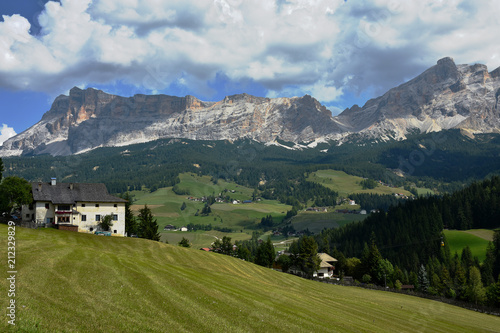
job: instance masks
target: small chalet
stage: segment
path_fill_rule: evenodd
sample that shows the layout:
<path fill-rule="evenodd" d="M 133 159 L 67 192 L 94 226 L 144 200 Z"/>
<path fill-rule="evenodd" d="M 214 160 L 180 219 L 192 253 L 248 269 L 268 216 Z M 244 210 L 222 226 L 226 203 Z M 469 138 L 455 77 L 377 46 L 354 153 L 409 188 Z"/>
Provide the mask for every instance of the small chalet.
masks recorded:
<path fill-rule="evenodd" d="M 335 264 L 338 260 L 325 253 L 318 253 L 318 257 L 321 259 L 320 268 L 318 271 L 313 274 L 313 277 L 326 278 L 331 278 L 335 269 Z"/>
<path fill-rule="evenodd" d="M 60 229 L 75 230 L 82 232 L 94 232 L 98 230 L 98 224 L 105 215 L 112 215 L 113 219 L 111 229 L 111 234 L 121 236 L 125 236 L 125 206 L 126 200 L 110 195 L 107 190 L 105 184 L 75 183 L 57 183 L 55 178 L 52 178 L 51 183 L 36 182 L 31 184 L 32 186 L 33 204 L 22 206 L 22 216 L 23 222 L 31 222 L 42 225 L 50 225 L 60 227 Z"/>
<path fill-rule="evenodd" d="M 313 277 L 324 278 L 332 278 L 335 268 L 336 259 L 325 253 L 318 253 L 317 255 L 321 261 L 319 270 L 313 273 Z M 293 274 L 301 275 L 303 272 L 297 267 L 293 266 L 288 270 Z M 274 269 L 281 270 L 281 267 L 276 266 Z M 282 255 L 287 255 L 286 253 Z"/>

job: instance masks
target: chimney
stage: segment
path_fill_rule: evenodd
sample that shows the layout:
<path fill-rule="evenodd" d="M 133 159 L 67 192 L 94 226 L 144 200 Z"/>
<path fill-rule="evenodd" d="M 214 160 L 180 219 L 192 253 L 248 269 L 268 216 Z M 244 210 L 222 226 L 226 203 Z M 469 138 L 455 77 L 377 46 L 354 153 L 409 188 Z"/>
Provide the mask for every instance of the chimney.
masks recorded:
<path fill-rule="evenodd" d="M 74 186 L 73 183 L 70 183 L 69 187 L 71 191 L 72 189 L 73 191 Z"/>
<path fill-rule="evenodd" d="M 51 178 L 51 185 L 54 186 L 56 185 L 56 178 Z"/>
<path fill-rule="evenodd" d="M 41 192 L 42 190 L 42 184 L 40 181 L 38 184 L 38 191 Z"/>

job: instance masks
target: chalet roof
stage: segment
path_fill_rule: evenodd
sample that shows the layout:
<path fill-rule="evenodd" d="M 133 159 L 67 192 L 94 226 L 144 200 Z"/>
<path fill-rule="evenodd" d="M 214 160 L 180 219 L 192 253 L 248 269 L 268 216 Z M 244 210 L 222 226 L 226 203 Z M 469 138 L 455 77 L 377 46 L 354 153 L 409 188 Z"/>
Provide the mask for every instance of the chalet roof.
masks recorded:
<path fill-rule="evenodd" d="M 105 185 L 101 183 L 58 183 L 54 185 L 47 183 L 36 182 L 31 184 L 34 201 L 46 201 L 56 204 L 73 204 L 79 202 L 125 203 L 126 200 L 110 195 L 107 190 Z"/>
<path fill-rule="evenodd" d="M 318 257 L 319 256 L 321 260 L 323 260 L 327 262 L 337 262 L 337 259 L 336 259 L 332 257 L 326 253 L 318 253 Z"/>
<path fill-rule="evenodd" d="M 324 268 L 327 267 L 334 267 L 331 265 L 338 261 L 336 259 L 325 253 L 318 253 L 318 256 L 321 260 L 320 267 Z"/>

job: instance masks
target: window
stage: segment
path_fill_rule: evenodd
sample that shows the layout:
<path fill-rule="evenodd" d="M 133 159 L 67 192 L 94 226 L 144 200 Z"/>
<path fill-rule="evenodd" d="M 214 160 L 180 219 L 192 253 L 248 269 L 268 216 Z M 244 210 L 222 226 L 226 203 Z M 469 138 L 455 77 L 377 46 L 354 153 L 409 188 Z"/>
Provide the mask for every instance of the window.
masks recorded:
<path fill-rule="evenodd" d="M 89 227 L 91 228 L 88 230 L 92 232 L 93 231 L 93 227 Z"/>
<path fill-rule="evenodd" d="M 96 215 L 95 220 L 98 222 L 100 222 L 101 218 L 101 215 L 97 214 Z"/>
<path fill-rule="evenodd" d="M 45 209 L 49 209 L 50 206 L 49 203 L 45 203 Z"/>
<path fill-rule="evenodd" d="M 58 223 L 65 223 L 69 222 L 69 216 L 59 216 L 58 219 Z"/>
<path fill-rule="evenodd" d="M 54 222 L 54 218 L 48 218 L 45 220 L 47 221 L 45 222 L 50 224 Z"/>
<path fill-rule="evenodd" d="M 113 221 L 118 221 L 118 215 L 117 214 L 113 214 L 113 219 L 112 217 Z"/>
<path fill-rule="evenodd" d="M 58 210 L 63 211 L 67 211 L 71 210 L 70 205 L 58 205 Z"/>
<path fill-rule="evenodd" d="M 95 207 L 98 208 L 99 206 L 99 204 L 95 204 Z"/>
<path fill-rule="evenodd" d="M 30 216 L 30 214 L 26 214 L 26 218 L 29 218 Z"/>
<path fill-rule="evenodd" d="M 81 207 L 85 207 L 85 204 L 83 203 L 82 202 Z"/>
<path fill-rule="evenodd" d="M 117 208 L 117 204 L 114 204 L 114 207 Z"/>
<path fill-rule="evenodd" d="M 33 204 L 30 204 L 29 206 L 29 210 L 33 210 Z"/>
<path fill-rule="evenodd" d="M 83 222 L 87 221 L 87 219 L 86 215 L 82 215 L 82 219 L 81 217 L 82 222 Z"/>
<path fill-rule="evenodd" d="M 117 230 L 114 230 L 114 234 L 117 234 Z"/>

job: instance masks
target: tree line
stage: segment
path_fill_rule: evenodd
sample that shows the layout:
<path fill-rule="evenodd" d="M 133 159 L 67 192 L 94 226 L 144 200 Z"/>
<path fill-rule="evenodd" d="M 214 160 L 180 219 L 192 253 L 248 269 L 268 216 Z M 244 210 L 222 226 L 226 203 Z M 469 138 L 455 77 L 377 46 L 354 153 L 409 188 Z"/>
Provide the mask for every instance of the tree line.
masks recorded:
<path fill-rule="evenodd" d="M 455 193 L 438 197 L 421 197 L 415 200 L 410 200 L 369 216 L 363 221 L 346 225 L 340 228 L 323 230 L 320 234 L 314 236 L 321 251 L 326 252 L 339 260 L 338 267 L 343 274 L 352 276 L 362 282 L 384 285 L 382 279 L 392 286 L 407 284 L 414 285 L 417 290 L 443 296 L 484 304 L 499 306 L 500 244 L 500 230 L 495 231 L 493 241 L 488 246 L 485 260 L 481 263 L 473 257 L 469 248 L 465 247 L 461 253 L 451 254 L 443 230 L 444 226 L 461 229 L 476 228 L 495 228 L 499 226 L 500 211 L 497 204 L 500 193 L 500 177 L 495 176 L 490 179 L 475 183 Z"/>
<path fill-rule="evenodd" d="M 380 143 L 361 141 L 357 144 L 346 143 L 340 146 L 323 144 L 315 148 L 296 151 L 274 146 L 268 146 L 248 140 L 239 140 L 233 143 L 225 141 L 198 141 L 183 139 L 166 139 L 123 147 L 100 148 L 81 155 L 51 157 L 47 155 L 27 157 L 10 157 L 4 159 L 8 176 L 16 175 L 31 181 L 45 181 L 54 176 L 70 182 L 104 182 L 111 193 L 119 193 L 146 188 L 153 190 L 162 187 L 174 186 L 179 180 L 178 173 L 191 172 L 228 180 L 254 188 L 261 186 L 261 191 L 282 201 L 288 196 L 293 196 L 303 203 L 309 199 L 318 206 L 329 206 L 336 194 L 324 192 L 320 187 L 310 188 L 303 175 L 321 169 L 334 169 L 370 179 L 377 179 L 400 186 L 410 182 L 430 188 L 438 188 L 441 192 L 460 188 L 462 183 L 478 179 L 499 171 L 500 158 L 497 153 L 500 143 L 499 134 L 480 135 L 474 140 L 465 138 L 457 131 L 445 131 L 446 140 L 435 147 L 430 145 L 432 134 L 418 134 L 405 141 Z M 401 157 L 406 161 L 413 152 L 424 154 L 426 161 L 405 178 L 399 177 L 389 169 L 398 169 Z M 423 152 L 421 146 L 434 149 Z M 368 180 L 365 186 L 375 185 Z"/>

